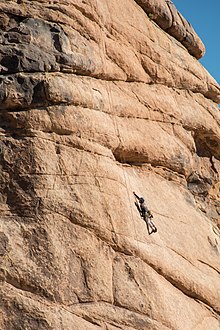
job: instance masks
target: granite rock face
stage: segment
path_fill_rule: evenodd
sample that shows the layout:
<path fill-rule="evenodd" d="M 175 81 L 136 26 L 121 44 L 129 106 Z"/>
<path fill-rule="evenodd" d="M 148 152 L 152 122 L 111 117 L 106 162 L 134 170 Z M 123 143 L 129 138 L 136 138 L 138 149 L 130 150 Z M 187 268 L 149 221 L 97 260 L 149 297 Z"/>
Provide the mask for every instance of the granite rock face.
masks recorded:
<path fill-rule="evenodd" d="M 0 210 L 0 218 L 0 330 L 32 329 L 53 330 L 104 329 L 108 330 L 179 329 L 216 330 L 220 329 L 220 140 L 220 87 L 196 59 L 204 53 L 204 47 L 195 32 L 170 3 L 164 1 L 130 0 L 95 0 L 1 1 L 0 6 L 1 45 L 0 50 Z M 153 212 L 158 232 L 149 236 L 144 221 L 140 218 L 134 203 L 133 191 L 145 197 L 147 205 Z"/>
<path fill-rule="evenodd" d="M 181 14 L 176 8 L 172 1 L 168 0 L 135 0 L 144 10 L 148 14 L 149 18 L 156 22 L 160 27 L 171 35 L 184 45 L 188 49 L 189 53 L 196 57 L 198 59 L 202 57 L 205 52 L 205 48 L 202 42 L 196 33 L 191 25 Z"/>

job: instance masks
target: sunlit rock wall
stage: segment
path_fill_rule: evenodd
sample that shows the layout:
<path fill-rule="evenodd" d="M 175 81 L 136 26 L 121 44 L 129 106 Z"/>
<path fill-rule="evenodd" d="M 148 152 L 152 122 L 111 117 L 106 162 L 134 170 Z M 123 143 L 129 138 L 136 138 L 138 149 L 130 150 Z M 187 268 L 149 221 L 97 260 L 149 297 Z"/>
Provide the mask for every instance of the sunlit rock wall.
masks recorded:
<path fill-rule="evenodd" d="M 99 329 L 113 330 L 174 329 L 220 330 L 220 324 L 220 192 L 220 114 L 217 105 L 220 101 L 220 87 L 197 60 L 205 51 L 199 38 L 170 2 L 139 0 L 78 0 L 42 1 L 0 1 L 1 46 L 0 51 L 0 156 L 0 211 L 0 293 L 1 297 L 0 326 L 1 330 L 36 329 L 94 330 Z M 158 232 L 149 236 L 144 222 L 140 217 L 134 204 L 133 191 L 145 197 L 147 205 L 153 212 Z"/>

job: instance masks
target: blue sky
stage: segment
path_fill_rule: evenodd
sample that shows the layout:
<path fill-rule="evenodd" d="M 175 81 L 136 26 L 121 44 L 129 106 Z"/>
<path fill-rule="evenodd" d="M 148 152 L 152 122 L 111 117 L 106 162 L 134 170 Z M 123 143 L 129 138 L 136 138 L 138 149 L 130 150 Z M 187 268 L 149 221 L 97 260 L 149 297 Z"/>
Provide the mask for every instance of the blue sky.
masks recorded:
<path fill-rule="evenodd" d="M 220 28 L 220 22 L 219 18 L 220 8 L 220 0 L 211 0 L 208 2 L 204 0 L 172 0 L 176 7 L 181 13 L 191 24 L 203 42 L 206 48 L 206 53 L 200 61 L 203 65 L 215 79 L 220 85 L 220 34 L 219 36 Z"/>

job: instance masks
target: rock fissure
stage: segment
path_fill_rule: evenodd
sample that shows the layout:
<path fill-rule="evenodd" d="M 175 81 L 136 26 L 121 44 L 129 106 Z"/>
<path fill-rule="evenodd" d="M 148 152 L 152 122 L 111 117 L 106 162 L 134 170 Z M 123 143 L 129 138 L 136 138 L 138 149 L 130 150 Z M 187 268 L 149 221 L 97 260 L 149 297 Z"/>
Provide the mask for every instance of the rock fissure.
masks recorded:
<path fill-rule="evenodd" d="M 161 271 L 157 269 L 151 264 L 150 266 L 157 272 L 162 276 L 172 285 L 177 289 L 181 291 L 182 293 L 188 297 L 193 299 L 196 301 L 201 302 L 208 306 L 214 311 L 212 312 L 219 314 L 219 311 L 212 306 L 209 301 L 199 294 L 191 290 L 185 286 L 184 287 L 182 283 L 176 281 L 173 277 L 167 276 L 167 274 L 165 274 L 161 273 Z"/>
<path fill-rule="evenodd" d="M 208 263 L 198 259 L 199 262 L 207 266 L 212 269 L 220 275 L 220 270 L 215 267 L 214 267 Z"/>
<path fill-rule="evenodd" d="M 151 317 L 147 314 L 143 313 L 138 312 L 140 311 L 133 309 L 135 310 L 131 310 L 122 305 L 121 305 L 117 303 L 118 304 L 113 304 L 117 307 L 133 312 L 138 314 L 143 315 L 149 318 L 150 321 Z M 160 321 L 161 325 L 162 325 L 172 330 L 174 330 L 173 326 L 172 328 L 168 321 L 167 323 L 166 323 L 162 321 Z M 152 321 L 156 321 L 157 323 L 157 319 L 152 319 Z"/>
<path fill-rule="evenodd" d="M 196 268 L 195 264 L 180 253 L 178 252 L 174 249 L 168 246 L 168 250 L 169 249 L 178 255 L 189 263 L 194 267 Z"/>
<path fill-rule="evenodd" d="M 155 267 L 156 266 L 143 260 L 145 262 L 150 266 L 157 272 L 161 275 L 179 290 L 188 296 L 194 299 L 196 299 L 202 302 L 203 302 L 211 307 L 208 302 L 194 292 L 190 291 L 185 287 L 183 287 L 181 283 L 176 282 L 172 277 L 167 277 L 167 275 L 162 272 Z M 190 261 L 172 249 L 171 250 L 173 251 L 189 262 L 191 262 Z M 111 243 L 111 246 L 115 251 L 119 251 L 117 249 L 115 250 L 114 246 Z M 104 241 L 108 244 L 111 242 L 108 241 Z M 130 238 L 126 235 L 122 235 L 122 236 Z M 102 241 L 103 238 L 99 236 L 98 236 Z M 120 249 L 119 252 L 124 254 Z M 116 233 L 116 235 L 120 235 L 122 234 Z M 114 232 L 115 234 L 115 230 L 110 232 Z M 139 258 L 137 255 L 135 256 L 138 258 Z M 192 265 L 195 267 L 195 266 L 193 263 Z M 76 225 L 80 225 L 82 224 L 78 224 Z M 87 227 L 84 228 L 88 229 Z M 128 256 L 128 254 L 125 254 L 126 255 Z M 139 242 L 141 243 L 140 240 Z M 75 222 L 74 224 L 76 224 Z M 143 241 L 142 243 L 144 243 Z"/>
<path fill-rule="evenodd" d="M 32 285 L 29 285 L 24 282 L 23 283 L 21 279 L 17 279 L 16 277 L 12 277 L 10 274 L 6 272 L 6 276 L 4 280 L 6 283 L 14 287 L 15 288 L 25 292 L 27 292 L 35 295 L 38 296 L 44 297 L 50 300 L 50 301 L 54 301 L 54 297 L 50 292 L 43 290 L 45 289 L 39 286 L 36 286 L 36 284 Z"/>

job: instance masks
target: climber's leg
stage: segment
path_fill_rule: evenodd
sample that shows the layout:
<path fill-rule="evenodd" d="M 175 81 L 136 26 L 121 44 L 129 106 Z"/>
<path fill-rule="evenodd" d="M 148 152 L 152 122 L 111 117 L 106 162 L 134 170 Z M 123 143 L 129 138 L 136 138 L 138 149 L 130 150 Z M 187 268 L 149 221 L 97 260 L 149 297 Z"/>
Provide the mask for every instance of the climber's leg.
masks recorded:
<path fill-rule="evenodd" d="M 145 215 L 143 218 L 146 224 L 148 233 L 149 235 L 153 232 L 150 232 L 150 228 L 148 219 Z"/>
<path fill-rule="evenodd" d="M 157 229 L 155 225 L 151 219 L 149 218 L 147 218 L 147 221 L 146 221 L 148 229 L 148 233 L 150 234 L 154 232 L 157 232 Z M 150 231 L 151 228 L 151 233 Z"/>

